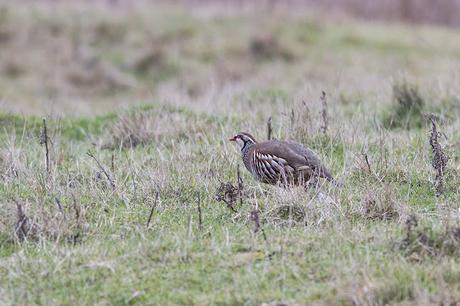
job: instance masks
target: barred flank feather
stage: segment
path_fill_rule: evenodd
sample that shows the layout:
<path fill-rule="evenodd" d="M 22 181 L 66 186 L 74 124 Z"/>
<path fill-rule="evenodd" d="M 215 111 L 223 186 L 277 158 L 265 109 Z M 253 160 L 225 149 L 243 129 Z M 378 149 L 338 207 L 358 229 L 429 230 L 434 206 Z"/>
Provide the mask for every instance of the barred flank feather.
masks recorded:
<path fill-rule="evenodd" d="M 242 146 L 241 150 L 243 161 L 246 167 L 257 180 L 268 184 L 303 185 L 307 183 L 314 177 L 321 177 L 333 182 L 334 180 L 328 171 L 312 151 L 298 143 L 274 140 L 258 143 L 249 133 L 240 133 L 234 137 L 241 139 Z"/>

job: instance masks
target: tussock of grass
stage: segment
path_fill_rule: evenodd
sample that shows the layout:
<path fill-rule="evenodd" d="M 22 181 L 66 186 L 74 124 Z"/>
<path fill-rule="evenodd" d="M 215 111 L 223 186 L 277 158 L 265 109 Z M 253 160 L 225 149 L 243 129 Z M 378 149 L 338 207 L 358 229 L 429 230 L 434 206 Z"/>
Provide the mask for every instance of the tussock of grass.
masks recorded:
<path fill-rule="evenodd" d="M 135 113 L 128 113 L 120 115 L 116 123 L 111 127 L 107 133 L 108 140 L 103 144 L 103 148 L 116 148 L 120 147 L 129 148 L 135 147 L 142 144 L 146 144 L 153 139 L 155 131 L 155 118 L 152 118 L 152 113 L 145 113 L 137 112 Z"/>
<path fill-rule="evenodd" d="M 389 128 L 403 128 L 407 129 L 414 128 L 418 128 L 422 127 L 425 121 L 423 114 L 426 106 L 426 103 L 419 90 L 418 86 L 405 81 L 393 84 L 393 105 L 384 119 L 384 124 Z"/>
<path fill-rule="evenodd" d="M 326 227 L 340 220 L 341 210 L 334 195 L 328 193 L 327 189 L 323 187 L 325 189 L 311 189 L 306 192 L 303 188 L 295 188 L 291 190 L 285 190 L 281 189 L 273 190 L 267 195 L 272 199 L 271 203 L 263 205 L 264 209 L 264 216 L 269 224 L 275 224 L 278 226 L 298 226 L 302 227 L 306 226 L 311 228 Z"/>
<path fill-rule="evenodd" d="M 295 59 L 293 53 L 280 43 L 276 36 L 270 35 L 259 35 L 251 39 L 249 48 L 252 55 L 258 60 L 273 60 L 279 58 L 288 61 Z"/>
<path fill-rule="evenodd" d="M 420 261 L 428 257 L 438 257 L 449 256 L 456 257 L 460 256 L 460 227 L 458 226 L 446 224 L 443 229 L 419 224 L 417 219 L 415 216 L 411 216 L 406 222 L 405 237 L 396 244 L 398 250 L 402 251 L 405 256 L 414 261 Z"/>
<path fill-rule="evenodd" d="M 5 223 L 2 224 L 2 233 L 6 234 L 3 238 L 5 243 L 9 241 L 27 242 L 34 243 L 45 243 L 50 240 L 57 244 L 62 242 L 74 244 L 80 241 L 83 235 L 82 226 L 85 222 L 85 211 L 76 203 L 69 205 L 61 199 L 56 198 L 45 203 L 34 203 L 12 200 L 2 203 L 1 216 Z"/>
<path fill-rule="evenodd" d="M 388 185 L 384 185 L 384 187 L 372 191 L 368 191 L 363 200 L 361 206 L 359 210 L 359 215 L 365 218 L 372 220 L 378 219 L 379 220 L 396 220 L 400 219 L 402 213 L 403 213 L 401 205 L 397 203 L 394 193 Z"/>
<path fill-rule="evenodd" d="M 24 153 L 19 145 L 18 145 L 15 134 L 12 134 L 5 142 L 5 148 L 2 150 L 0 150 L 0 175 L 5 181 L 16 178 L 19 176 L 27 175 L 29 173 L 26 166 L 25 161 L 25 157 Z"/>
<path fill-rule="evenodd" d="M 206 132 L 212 122 L 205 122 L 205 120 L 199 120 L 195 116 L 189 117 L 184 113 L 175 110 L 169 111 L 166 109 L 153 110 L 145 109 L 147 110 L 138 109 L 119 114 L 118 118 L 106 131 L 102 138 L 102 148 L 108 148 L 112 149 L 121 148 L 133 148 L 140 145 L 144 145 L 153 142 L 158 142 L 162 141 L 168 144 L 168 140 L 191 139 L 196 139 L 196 137 Z"/>

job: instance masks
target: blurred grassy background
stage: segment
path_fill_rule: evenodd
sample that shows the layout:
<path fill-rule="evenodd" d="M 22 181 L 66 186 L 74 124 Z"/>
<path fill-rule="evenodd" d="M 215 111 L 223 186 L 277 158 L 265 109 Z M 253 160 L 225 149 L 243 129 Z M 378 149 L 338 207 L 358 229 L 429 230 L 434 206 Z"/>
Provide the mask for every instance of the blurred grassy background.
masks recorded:
<path fill-rule="evenodd" d="M 226 111 L 237 106 L 240 95 L 257 96 L 261 93 L 302 98 L 307 97 L 310 91 L 317 93 L 324 89 L 332 95 L 345 97 L 349 100 L 359 100 L 366 96 L 379 103 L 391 100 L 388 93 L 395 78 L 415 79 L 425 88 L 429 86 L 437 94 L 446 95 L 452 83 L 458 84 L 460 49 L 460 35 L 453 29 L 421 25 L 415 22 L 435 22 L 454 25 L 456 18 L 448 17 L 458 12 L 455 1 L 443 1 L 440 5 L 427 1 L 382 1 L 370 4 L 366 1 L 256 1 L 157 1 L 27 1 L 20 4 L 4 1 L 0 3 L 0 110 L 31 114 L 93 114 L 119 107 L 148 103 L 183 104 L 211 112 Z M 371 20 L 365 24 L 352 20 L 349 16 L 358 16 Z M 402 4 L 407 2 L 411 8 L 407 14 L 402 11 Z M 411 21 L 402 25 L 393 21 Z M 438 13 L 435 18 L 423 16 Z M 423 2 L 425 10 L 417 9 Z M 390 24 L 381 21 L 393 20 Z"/>

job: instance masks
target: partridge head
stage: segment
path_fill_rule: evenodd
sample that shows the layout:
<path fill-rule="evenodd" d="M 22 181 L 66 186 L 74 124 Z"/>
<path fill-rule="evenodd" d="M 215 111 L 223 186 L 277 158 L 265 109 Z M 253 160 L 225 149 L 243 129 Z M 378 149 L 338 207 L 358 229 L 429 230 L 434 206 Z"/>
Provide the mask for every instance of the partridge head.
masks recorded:
<path fill-rule="evenodd" d="M 250 133 L 241 132 L 229 139 L 238 145 L 240 149 L 244 165 L 256 180 L 269 184 L 298 185 L 306 185 L 314 179 L 318 177 L 324 178 L 331 182 L 335 182 L 329 171 L 321 162 L 314 152 L 299 143 L 289 141 L 271 140 L 263 142 L 257 142 Z"/>

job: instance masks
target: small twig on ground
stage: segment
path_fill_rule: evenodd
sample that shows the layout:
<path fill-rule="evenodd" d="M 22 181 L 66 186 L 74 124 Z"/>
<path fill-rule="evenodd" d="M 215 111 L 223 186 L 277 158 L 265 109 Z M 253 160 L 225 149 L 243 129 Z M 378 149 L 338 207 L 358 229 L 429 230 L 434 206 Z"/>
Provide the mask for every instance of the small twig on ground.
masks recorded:
<path fill-rule="evenodd" d="M 432 126 L 430 136 L 429 142 L 432 149 L 433 156 L 432 165 L 436 172 L 435 180 L 434 185 L 436 192 L 436 196 L 440 196 L 443 192 L 443 180 L 444 172 L 446 168 L 448 160 L 447 156 L 444 152 L 438 140 L 441 134 L 441 133 L 437 131 L 436 120 L 436 116 L 432 114 L 428 116 Z"/>
<path fill-rule="evenodd" d="M 322 103 L 321 113 L 322 121 L 320 129 L 321 127 L 321 132 L 325 135 L 328 129 L 328 108 L 326 96 L 326 92 L 322 90 L 322 94 L 320 98 Z"/>
<path fill-rule="evenodd" d="M 146 226 L 148 228 L 151 221 L 151 219 L 153 215 L 153 213 L 156 207 L 159 197 L 159 191 L 157 191 L 156 194 L 154 204 L 152 205 L 148 220 Z"/>
<path fill-rule="evenodd" d="M 270 116 L 267 122 L 267 139 L 270 140 L 271 140 L 272 134 L 272 117 Z"/>
<path fill-rule="evenodd" d="M 89 151 L 88 150 L 87 155 L 94 159 L 100 169 L 104 174 L 110 183 L 111 186 L 114 191 L 115 189 L 115 185 L 114 181 L 113 181 L 108 173 L 99 161 L 92 153 L 93 152 Z"/>
<path fill-rule="evenodd" d="M 199 191 L 197 194 L 198 213 L 199 229 L 201 232 L 202 228 L 202 219 L 201 202 L 201 197 Z"/>
<path fill-rule="evenodd" d="M 43 127 L 42 132 L 40 138 L 40 143 L 41 145 L 45 145 L 45 156 L 46 170 L 49 175 L 50 172 L 50 167 L 49 150 L 49 146 L 48 142 L 49 140 L 48 136 L 46 123 L 46 119 L 43 118 Z"/>
<path fill-rule="evenodd" d="M 115 160 L 114 155 L 112 152 L 111 159 L 111 170 L 113 174 L 115 170 L 114 158 Z"/>

